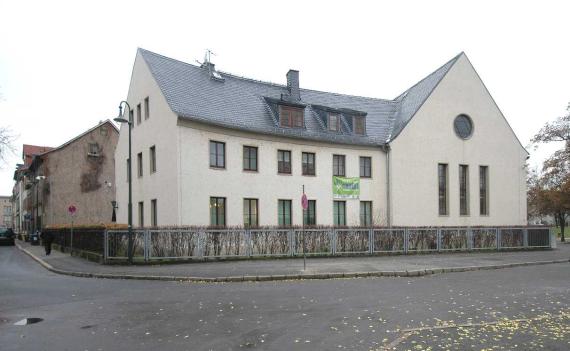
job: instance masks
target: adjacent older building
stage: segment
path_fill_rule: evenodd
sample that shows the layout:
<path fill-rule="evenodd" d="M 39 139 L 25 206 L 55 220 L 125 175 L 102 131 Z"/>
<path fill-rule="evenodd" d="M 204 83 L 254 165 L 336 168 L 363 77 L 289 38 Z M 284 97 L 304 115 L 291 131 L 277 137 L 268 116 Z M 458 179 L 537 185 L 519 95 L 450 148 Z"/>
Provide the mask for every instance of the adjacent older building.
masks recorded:
<path fill-rule="evenodd" d="M 68 210 L 72 205 L 77 209 L 73 217 L 74 224 L 97 224 L 111 222 L 113 209 L 111 203 L 115 195 L 115 184 L 114 153 L 118 138 L 118 131 L 112 122 L 107 120 L 98 124 L 94 127 L 58 147 L 34 156 L 29 166 L 25 172 L 31 205 L 31 219 L 34 229 L 40 229 L 49 225 L 58 225 L 71 223 L 72 218 Z"/>
<path fill-rule="evenodd" d="M 139 49 L 136 56 L 127 100 L 131 109 L 126 114 L 131 121 L 133 160 L 128 164 L 128 127 L 123 123 L 115 158 L 119 222 L 127 222 L 128 170 L 132 165 L 134 226 L 157 225 L 359 225 L 438 226 L 526 225 L 526 176 L 524 165 L 528 155 L 464 53 L 458 55 L 394 99 L 383 99 L 345 95 L 301 88 L 299 71 L 289 70 L 285 85 L 263 82 L 217 71 L 210 61 L 197 66 Z M 308 199 L 307 210 L 303 216 L 300 202 L 303 187 Z"/>
<path fill-rule="evenodd" d="M 0 196 L 0 227 L 7 227 L 11 228 L 13 227 L 12 222 L 12 209 L 11 196 Z"/>

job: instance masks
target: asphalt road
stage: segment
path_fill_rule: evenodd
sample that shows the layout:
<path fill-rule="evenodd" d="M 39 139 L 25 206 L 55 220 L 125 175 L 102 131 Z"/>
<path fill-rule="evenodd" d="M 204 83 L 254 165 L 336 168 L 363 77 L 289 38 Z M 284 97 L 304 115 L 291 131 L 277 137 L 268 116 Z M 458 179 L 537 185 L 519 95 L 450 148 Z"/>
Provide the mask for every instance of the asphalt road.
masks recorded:
<path fill-rule="evenodd" d="M 246 283 L 187 283 L 148 281 L 131 281 L 79 278 L 58 275 L 47 271 L 14 247 L 0 247 L 0 350 L 237 350 L 248 349 L 271 350 L 383 350 L 385 346 L 399 350 L 570 350 L 570 263 L 473 272 L 453 273 L 415 278 L 374 278 Z M 40 323 L 22 326 L 13 324 L 26 317 L 44 318 Z"/>

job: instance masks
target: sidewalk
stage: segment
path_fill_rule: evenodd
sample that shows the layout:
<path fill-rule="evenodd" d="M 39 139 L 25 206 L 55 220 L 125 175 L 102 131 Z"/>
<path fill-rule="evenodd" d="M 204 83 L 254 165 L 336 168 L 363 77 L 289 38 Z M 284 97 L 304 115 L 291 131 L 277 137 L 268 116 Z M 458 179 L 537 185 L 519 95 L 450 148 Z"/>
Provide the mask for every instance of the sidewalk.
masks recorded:
<path fill-rule="evenodd" d="M 570 262 L 570 245 L 559 245 L 555 250 L 533 251 L 451 253 L 440 253 L 420 255 L 376 256 L 355 257 L 307 258 L 307 270 L 303 272 L 303 259 L 279 259 L 184 263 L 177 264 L 120 266 L 116 265 L 102 265 L 53 250 L 51 256 L 45 256 L 43 246 L 32 246 L 28 243 L 17 241 L 16 245 L 46 268 L 57 273 L 85 277 L 182 281 L 208 281 L 213 282 L 279 280 L 292 279 L 320 279 L 350 277 L 381 276 L 422 276 L 430 274 L 488 269 L 496 269 L 536 264 L 565 263 Z"/>

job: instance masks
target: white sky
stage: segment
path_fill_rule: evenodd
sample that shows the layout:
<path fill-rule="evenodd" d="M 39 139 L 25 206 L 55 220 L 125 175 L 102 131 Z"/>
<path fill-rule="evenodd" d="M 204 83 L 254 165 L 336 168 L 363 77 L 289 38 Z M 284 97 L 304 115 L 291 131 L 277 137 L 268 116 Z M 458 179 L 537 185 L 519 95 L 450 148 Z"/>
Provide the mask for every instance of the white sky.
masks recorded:
<path fill-rule="evenodd" d="M 285 83 L 285 74 L 289 68 L 299 69 L 301 86 L 305 88 L 392 99 L 460 52 L 465 51 L 524 146 L 544 123 L 563 114 L 570 99 L 570 56 L 568 16 L 570 5 L 569 1 L 369 1 L 195 1 L 18 1 L 0 0 L 0 126 L 10 126 L 19 137 L 16 145 L 17 153 L 0 172 L 0 194 L 11 194 L 14 166 L 20 161 L 22 143 L 56 147 L 103 120 L 116 116 L 118 103 L 126 97 L 136 49 L 140 47 L 187 62 L 202 60 L 207 47 L 217 54 L 211 59 L 220 70 L 262 80 Z M 531 151 L 531 164 L 537 164 L 553 147 Z"/>

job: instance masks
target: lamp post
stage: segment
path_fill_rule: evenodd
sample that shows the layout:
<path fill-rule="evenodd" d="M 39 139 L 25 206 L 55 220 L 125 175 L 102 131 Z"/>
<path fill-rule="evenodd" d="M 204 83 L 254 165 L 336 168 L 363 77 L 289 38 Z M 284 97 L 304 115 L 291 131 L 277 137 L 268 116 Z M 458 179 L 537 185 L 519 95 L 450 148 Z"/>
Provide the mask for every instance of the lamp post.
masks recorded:
<path fill-rule="evenodd" d="M 128 156 L 128 253 L 127 251 L 128 259 L 128 263 L 132 265 L 133 253 L 132 220 L 132 174 L 131 145 L 131 131 L 133 122 L 131 118 L 130 110 L 131 110 L 130 106 L 127 101 L 121 101 L 119 105 L 119 114 L 114 120 L 115 122 L 122 123 L 127 123 L 128 127 L 128 149 L 129 147 Z M 129 115 L 128 119 L 123 117 L 123 112 L 122 107 L 124 103 L 127 108 L 127 112 Z"/>
<path fill-rule="evenodd" d="M 46 179 L 46 177 L 42 175 L 38 175 L 40 176 L 36 176 L 34 181 L 33 182 L 34 185 L 36 189 L 36 196 L 35 217 L 34 221 L 35 231 L 39 230 L 38 220 L 39 214 L 39 184 L 40 180 L 42 180 Z"/>

